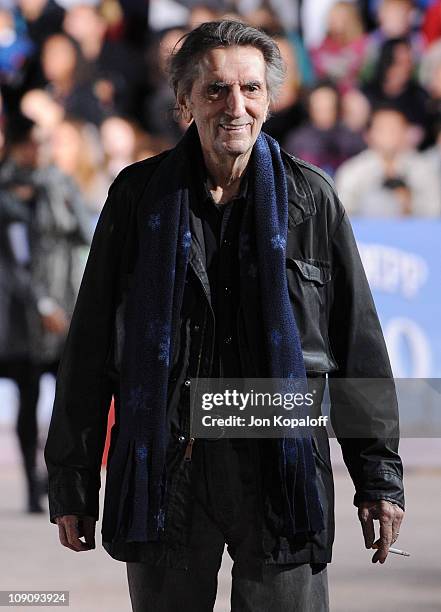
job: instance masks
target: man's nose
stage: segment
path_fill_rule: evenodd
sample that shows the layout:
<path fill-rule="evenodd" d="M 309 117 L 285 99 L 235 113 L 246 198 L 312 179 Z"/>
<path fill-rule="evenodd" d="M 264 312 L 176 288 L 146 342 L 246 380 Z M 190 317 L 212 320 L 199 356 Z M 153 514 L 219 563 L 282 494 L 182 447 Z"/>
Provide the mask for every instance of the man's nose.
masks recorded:
<path fill-rule="evenodd" d="M 230 90 L 227 97 L 226 102 L 226 110 L 229 116 L 238 118 L 244 115 L 246 111 L 245 108 L 245 102 L 243 94 L 239 85 L 234 85 Z"/>

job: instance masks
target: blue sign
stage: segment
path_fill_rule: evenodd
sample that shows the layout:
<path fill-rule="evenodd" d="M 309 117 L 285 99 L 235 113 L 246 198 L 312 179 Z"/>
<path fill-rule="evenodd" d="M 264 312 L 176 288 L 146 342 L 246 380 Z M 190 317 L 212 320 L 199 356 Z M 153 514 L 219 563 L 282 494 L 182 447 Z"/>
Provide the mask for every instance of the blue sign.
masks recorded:
<path fill-rule="evenodd" d="M 441 221 L 421 219 L 390 220 L 386 219 L 352 219 L 352 224 L 359 249 L 381 322 L 395 378 L 441 378 Z"/>

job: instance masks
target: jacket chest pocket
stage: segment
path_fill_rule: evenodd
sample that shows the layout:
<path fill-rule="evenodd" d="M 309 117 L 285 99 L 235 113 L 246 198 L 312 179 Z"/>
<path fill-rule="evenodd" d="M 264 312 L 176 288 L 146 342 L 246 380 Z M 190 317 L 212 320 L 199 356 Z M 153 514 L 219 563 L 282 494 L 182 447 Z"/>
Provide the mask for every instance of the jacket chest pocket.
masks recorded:
<path fill-rule="evenodd" d="M 286 258 L 286 265 L 287 280 L 290 299 L 300 334 L 306 370 L 312 373 L 325 373 L 338 369 L 337 364 L 332 354 L 328 334 L 328 326 L 329 282 L 331 278 L 331 270 L 329 262 L 313 260 L 305 260 Z"/>

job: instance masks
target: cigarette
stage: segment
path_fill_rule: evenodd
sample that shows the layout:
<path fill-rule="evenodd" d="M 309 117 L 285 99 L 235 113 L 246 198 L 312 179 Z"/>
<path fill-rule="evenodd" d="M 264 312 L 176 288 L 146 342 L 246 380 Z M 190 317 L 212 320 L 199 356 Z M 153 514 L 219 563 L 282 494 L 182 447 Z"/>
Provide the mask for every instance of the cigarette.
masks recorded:
<path fill-rule="evenodd" d="M 389 550 L 390 553 L 396 554 L 408 557 L 410 557 L 410 553 L 406 551 L 401 550 L 396 548 L 390 547 Z M 374 549 L 379 549 L 378 544 L 375 544 L 371 547 Z"/>
<path fill-rule="evenodd" d="M 410 553 L 399 549 L 390 547 L 389 550 L 390 553 L 395 553 L 393 554 L 401 555 L 406 557 L 410 557 Z"/>

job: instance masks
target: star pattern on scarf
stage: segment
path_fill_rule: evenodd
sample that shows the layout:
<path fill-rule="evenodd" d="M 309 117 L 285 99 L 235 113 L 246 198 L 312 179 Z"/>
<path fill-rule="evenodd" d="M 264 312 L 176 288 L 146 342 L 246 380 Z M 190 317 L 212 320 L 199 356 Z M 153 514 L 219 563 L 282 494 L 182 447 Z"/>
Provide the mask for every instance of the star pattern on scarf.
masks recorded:
<path fill-rule="evenodd" d="M 275 234 L 271 239 L 272 248 L 275 249 L 279 249 L 283 250 L 286 246 L 286 239 L 282 236 L 279 234 Z"/>
<path fill-rule="evenodd" d="M 160 215 L 159 213 L 153 213 L 149 215 L 148 221 L 148 225 L 152 231 L 155 231 L 159 229 L 161 224 L 161 220 Z"/>
<path fill-rule="evenodd" d="M 183 249 L 186 250 L 191 246 L 191 244 L 192 236 L 190 231 L 186 231 L 182 236 L 181 243 Z"/>
<path fill-rule="evenodd" d="M 164 362 L 164 363 L 167 367 L 169 363 L 170 336 L 168 335 L 163 337 L 159 344 L 159 348 L 158 357 L 159 361 Z"/>
<path fill-rule="evenodd" d="M 140 445 L 136 450 L 136 458 L 137 462 L 142 463 L 146 460 L 147 456 L 147 447 L 144 445 Z"/>

